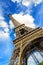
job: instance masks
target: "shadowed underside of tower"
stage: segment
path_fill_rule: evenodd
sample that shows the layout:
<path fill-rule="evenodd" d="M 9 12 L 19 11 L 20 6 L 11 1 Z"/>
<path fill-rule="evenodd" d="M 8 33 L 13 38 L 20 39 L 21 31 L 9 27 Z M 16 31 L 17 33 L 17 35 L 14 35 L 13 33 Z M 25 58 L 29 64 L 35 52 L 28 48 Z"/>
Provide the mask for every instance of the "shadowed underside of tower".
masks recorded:
<path fill-rule="evenodd" d="M 35 29 L 25 26 L 25 24 L 21 24 L 13 18 L 11 14 L 9 14 L 9 16 L 11 20 L 15 27 L 16 36 L 16 40 L 13 41 L 14 45 L 15 43 L 15 48 L 13 52 L 13 54 L 11 58 L 11 60 L 9 64 L 10 65 L 15 65 L 14 63 L 17 57 L 18 59 L 18 61 L 16 65 L 23 65 L 27 65 L 27 59 L 30 53 L 31 54 L 34 50 L 35 49 L 36 50 L 37 49 L 42 51 L 43 53 L 43 29 L 39 27 Z M 39 63 L 36 57 L 33 55 L 34 60 L 38 62 L 35 63 Z M 28 54 L 27 55 L 27 53 L 28 53 Z"/>

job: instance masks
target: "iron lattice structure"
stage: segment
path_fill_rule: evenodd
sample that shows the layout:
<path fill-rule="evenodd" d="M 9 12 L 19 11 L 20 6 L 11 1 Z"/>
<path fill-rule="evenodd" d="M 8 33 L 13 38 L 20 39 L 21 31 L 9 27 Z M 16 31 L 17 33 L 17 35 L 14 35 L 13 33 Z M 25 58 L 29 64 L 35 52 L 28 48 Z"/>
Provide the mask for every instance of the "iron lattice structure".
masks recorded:
<path fill-rule="evenodd" d="M 16 40 L 13 41 L 14 45 L 15 43 L 15 48 L 13 52 L 13 54 L 11 58 L 11 60 L 9 64 L 10 65 L 14 65 L 14 63 L 17 57 L 18 59 L 17 65 L 27 65 L 27 58 L 31 55 L 29 54 L 33 53 L 33 51 L 37 50 L 43 58 L 43 54 L 40 53 L 41 50 L 43 53 L 43 29 L 39 27 L 35 29 L 25 26 L 25 24 L 21 24 L 13 18 L 11 14 L 9 14 L 9 16 L 11 20 L 15 27 L 16 36 Z M 32 54 L 33 59 L 34 59 L 37 64 L 38 65 L 39 63 L 39 62 L 34 54 Z"/>

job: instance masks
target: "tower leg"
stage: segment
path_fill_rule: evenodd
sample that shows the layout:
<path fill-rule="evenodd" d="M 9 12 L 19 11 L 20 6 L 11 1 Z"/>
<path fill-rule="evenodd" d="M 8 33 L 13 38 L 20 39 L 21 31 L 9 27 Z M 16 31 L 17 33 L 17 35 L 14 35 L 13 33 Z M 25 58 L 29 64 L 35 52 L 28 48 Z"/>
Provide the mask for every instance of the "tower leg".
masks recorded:
<path fill-rule="evenodd" d="M 8 64 L 10 65 L 14 65 L 14 60 L 10 60 L 12 61 Z"/>

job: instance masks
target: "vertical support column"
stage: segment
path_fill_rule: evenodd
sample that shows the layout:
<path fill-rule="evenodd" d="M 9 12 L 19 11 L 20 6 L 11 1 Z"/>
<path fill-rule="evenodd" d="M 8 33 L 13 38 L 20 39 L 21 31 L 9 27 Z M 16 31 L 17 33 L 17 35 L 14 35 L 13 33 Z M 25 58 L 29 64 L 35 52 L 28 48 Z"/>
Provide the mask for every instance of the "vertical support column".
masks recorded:
<path fill-rule="evenodd" d="M 27 65 L 27 59 L 28 58 L 24 57 L 22 63 L 23 61 L 22 65 Z"/>
<path fill-rule="evenodd" d="M 9 64 L 10 65 L 14 65 L 14 60 L 11 60 Z"/>
<path fill-rule="evenodd" d="M 21 40 L 20 51 L 19 56 L 19 60 L 17 65 L 22 65 L 22 60 L 21 56 L 22 50 L 22 42 Z"/>
<path fill-rule="evenodd" d="M 14 57 L 14 52 L 13 52 L 9 65 L 14 65 L 14 60 L 15 62 Z"/>
<path fill-rule="evenodd" d="M 25 64 L 27 65 L 27 58 L 25 56 Z"/>

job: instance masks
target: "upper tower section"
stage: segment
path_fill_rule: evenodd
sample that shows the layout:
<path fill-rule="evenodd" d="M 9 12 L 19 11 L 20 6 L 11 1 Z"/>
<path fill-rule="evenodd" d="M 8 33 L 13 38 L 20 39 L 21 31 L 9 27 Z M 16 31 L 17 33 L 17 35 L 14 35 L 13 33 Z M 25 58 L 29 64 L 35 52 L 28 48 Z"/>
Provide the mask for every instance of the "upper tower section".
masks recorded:
<path fill-rule="evenodd" d="M 12 22 L 15 27 L 16 37 L 19 38 L 22 36 L 23 36 L 28 33 L 33 29 L 26 26 L 24 25 L 26 24 L 21 24 L 17 21 L 15 20 L 11 14 L 8 14 L 8 15 L 10 18 Z"/>
<path fill-rule="evenodd" d="M 12 22 L 15 27 L 15 28 L 21 25 L 18 21 L 15 20 L 11 14 L 8 14 L 8 15 L 10 18 Z"/>

